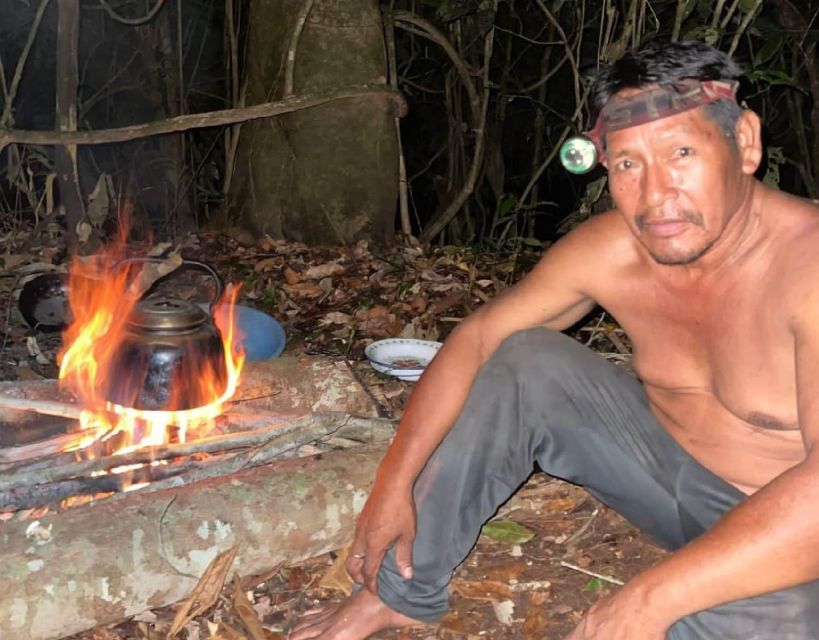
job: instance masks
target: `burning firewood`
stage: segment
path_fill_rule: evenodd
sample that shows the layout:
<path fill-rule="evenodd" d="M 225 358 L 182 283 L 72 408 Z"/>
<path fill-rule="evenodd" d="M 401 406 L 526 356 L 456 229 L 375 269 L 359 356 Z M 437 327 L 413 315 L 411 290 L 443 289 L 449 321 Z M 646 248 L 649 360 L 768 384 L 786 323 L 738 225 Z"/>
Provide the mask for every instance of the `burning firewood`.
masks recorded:
<path fill-rule="evenodd" d="M 149 483 L 145 490 L 156 491 L 172 486 L 180 486 L 258 466 L 295 452 L 298 448 L 331 435 L 347 432 L 355 436 L 355 430 L 380 428 L 382 434 L 391 432 L 392 422 L 385 420 L 352 417 L 345 414 L 310 414 L 302 417 L 267 416 L 265 427 L 210 437 L 187 443 L 137 450 L 118 455 L 109 455 L 94 459 L 57 464 L 39 459 L 30 464 L 22 464 L 0 471 L 0 511 L 11 511 L 58 504 L 68 498 L 122 492 L 131 486 Z M 202 460 L 190 458 L 207 454 Z M 256 421 L 266 418 L 256 415 Z"/>

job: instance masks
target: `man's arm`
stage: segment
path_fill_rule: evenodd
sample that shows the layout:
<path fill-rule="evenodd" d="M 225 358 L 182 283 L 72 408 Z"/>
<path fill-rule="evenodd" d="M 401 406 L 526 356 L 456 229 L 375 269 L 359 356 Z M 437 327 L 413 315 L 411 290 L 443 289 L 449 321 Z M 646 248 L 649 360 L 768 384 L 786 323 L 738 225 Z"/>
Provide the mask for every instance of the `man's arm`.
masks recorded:
<path fill-rule="evenodd" d="M 412 509 L 412 488 L 427 461 L 452 426 L 463 407 L 478 371 L 505 338 L 517 331 L 542 325 L 558 330 L 567 329 L 595 306 L 587 293 L 586 283 L 594 281 L 600 272 L 607 272 L 603 263 L 612 250 L 612 226 L 622 224 L 611 215 L 591 220 L 568 235 L 547 251 L 536 267 L 520 282 L 461 322 L 448 338 L 417 384 L 406 408 L 395 438 L 379 467 L 371 496 L 359 519 L 348 568 L 352 577 L 374 591 L 377 571 L 386 551 L 395 545 L 397 565 L 405 577 L 411 576 L 411 546 L 414 535 L 414 513 Z"/>
<path fill-rule="evenodd" d="M 798 418 L 806 449 L 805 459 L 776 478 L 725 515 L 713 528 L 629 582 L 622 590 L 592 608 L 583 624 L 570 636 L 570 640 L 592 639 L 605 640 L 642 640 L 665 638 L 665 629 L 682 617 L 723 603 L 783 589 L 819 579 L 819 511 L 816 507 L 819 502 L 819 396 L 816 392 L 819 368 L 819 274 L 806 278 L 802 281 L 814 284 L 799 291 L 792 328 L 795 352 Z"/>

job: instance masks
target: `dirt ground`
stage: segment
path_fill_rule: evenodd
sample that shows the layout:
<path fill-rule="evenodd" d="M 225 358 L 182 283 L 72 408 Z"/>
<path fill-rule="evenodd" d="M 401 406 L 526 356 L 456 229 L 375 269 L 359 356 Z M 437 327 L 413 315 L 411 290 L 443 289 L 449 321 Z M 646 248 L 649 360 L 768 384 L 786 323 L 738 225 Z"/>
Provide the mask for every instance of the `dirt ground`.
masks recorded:
<path fill-rule="evenodd" d="M 191 236 L 182 247 L 185 257 L 209 259 L 229 282 L 241 283 L 239 301 L 268 312 L 283 324 L 288 334 L 287 353 L 312 353 L 349 360 L 385 415 L 398 418 L 413 386 L 373 372 L 363 358 L 363 347 L 373 339 L 395 336 L 444 339 L 460 319 L 516 281 L 536 260 L 540 251 L 493 252 L 447 247 L 429 251 L 409 242 L 381 253 L 362 245 L 346 249 L 316 249 L 264 239 L 251 248 L 223 236 Z M 596 501 L 584 490 L 538 472 L 504 505 L 453 578 L 451 612 L 438 624 L 379 634 L 380 639 L 483 638 L 560 640 L 576 625 L 590 605 L 663 556 L 663 551 L 616 514 Z M 296 619 L 310 607 L 339 601 L 350 586 L 341 574 L 337 554 L 328 554 L 297 565 L 282 567 L 256 584 L 243 584 L 253 615 L 263 625 L 253 631 L 246 622 L 249 609 L 239 612 L 229 583 L 213 606 L 187 624 L 178 636 L 186 640 L 283 638 Z M 33 330 L 24 323 L 15 302 L 27 272 L 65 267 L 55 263 L 58 253 L 47 241 L 5 259 L 6 277 L 0 279 L 0 319 L 4 321 L 0 363 L 0 380 L 24 380 L 56 377 L 60 334 Z M 74 636 L 72 640 L 158 640 L 165 637 L 176 610 L 169 606 L 121 623 Z M 572 331 L 576 338 L 618 364 L 628 367 L 629 349 L 625 336 L 603 313 L 596 313 Z M 173 284 L 175 294 L 193 299 L 203 294 L 204 281 L 190 275 Z"/>

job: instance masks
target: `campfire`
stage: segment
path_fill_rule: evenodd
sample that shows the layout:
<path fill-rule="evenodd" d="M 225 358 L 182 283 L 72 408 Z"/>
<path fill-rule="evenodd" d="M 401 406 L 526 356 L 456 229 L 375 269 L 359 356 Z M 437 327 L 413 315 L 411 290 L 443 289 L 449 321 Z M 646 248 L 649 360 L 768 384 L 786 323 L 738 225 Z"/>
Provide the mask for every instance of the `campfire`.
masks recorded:
<path fill-rule="evenodd" d="M 236 288 L 226 291 L 218 274 L 206 263 L 177 259 L 124 258 L 121 246 L 107 253 L 73 262 L 68 283 L 70 322 L 63 333 L 63 345 L 59 355 L 59 391 L 65 401 L 55 401 L 53 385 L 34 399 L 16 399 L 0 394 L 0 408 L 26 411 L 25 416 L 41 416 L 53 427 L 62 419 L 60 428 L 9 447 L 0 446 L 0 520 L 40 518 L 45 512 L 118 497 L 139 488 L 154 491 L 223 476 L 305 451 L 343 427 L 352 438 L 336 438 L 333 446 L 354 446 L 361 441 L 347 414 L 313 413 L 313 406 L 284 406 L 259 410 L 251 401 L 281 393 L 283 380 L 239 386 L 245 369 L 240 336 L 236 323 Z M 161 292 L 180 267 L 206 271 L 215 286 L 209 303 L 195 304 Z"/>

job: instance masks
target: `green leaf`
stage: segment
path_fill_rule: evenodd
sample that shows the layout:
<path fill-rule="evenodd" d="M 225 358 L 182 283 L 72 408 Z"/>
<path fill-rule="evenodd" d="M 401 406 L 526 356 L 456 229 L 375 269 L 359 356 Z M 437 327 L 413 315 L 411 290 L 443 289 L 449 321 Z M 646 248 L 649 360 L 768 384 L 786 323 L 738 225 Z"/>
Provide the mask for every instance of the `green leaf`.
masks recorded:
<path fill-rule="evenodd" d="M 604 587 L 604 582 L 597 578 L 592 578 L 582 587 L 582 591 L 589 592 L 596 591 Z"/>
<path fill-rule="evenodd" d="M 783 43 L 783 38 L 781 34 L 772 34 L 766 38 L 762 47 L 754 54 L 754 65 L 758 67 L 762 66 L 769 62 L 778 52 Z"/>
<path fill-rule="evenodd" d="M 494 520 L 483 526 L 482 533 L 493 540 L 509 544 L 522 544 L 530 540 L 535 537 L 535 533 L 516 522 L 509 520 Z"/>
<path fill-rule="evenodd" d="M 754 81 L 762 80 L 772 85 L 780 85 L 789 86 L 801 90 L 801 89 L 789 75 L 779 70 L 752 70 L 747 73 L 746 76 L 749 80 Z"/>
<path fill-rule="evenodd" d="M 749 14 L 754 8 L 756 1 L 754 0 L 740 0 L 739 4 L 739 8 L 742 13 Z"/>
<path fill-rule="evenodd" d="M 721 35 L 721 31 L 718 29 L 713 29 L 707 25 L 700 25 L 686 31 L 683 35 L 683 40 L 702 40 L 709 44 L 714 45 L 719 39 Z"/>
<path fill-rule="evenodd" d="M 696 11 L 699 18 L 704 21 L 708 21 L 713 9 L 713 0 L 698 0 L 696 3 Z"/>
<path fill-rule="evenodd" d="M 513 195 L 506 195 L 501 201 L 499 209 L 500 216 L 504 216 L 512 212 L 515 208 L 518 202 L 517 196 Z"/>

